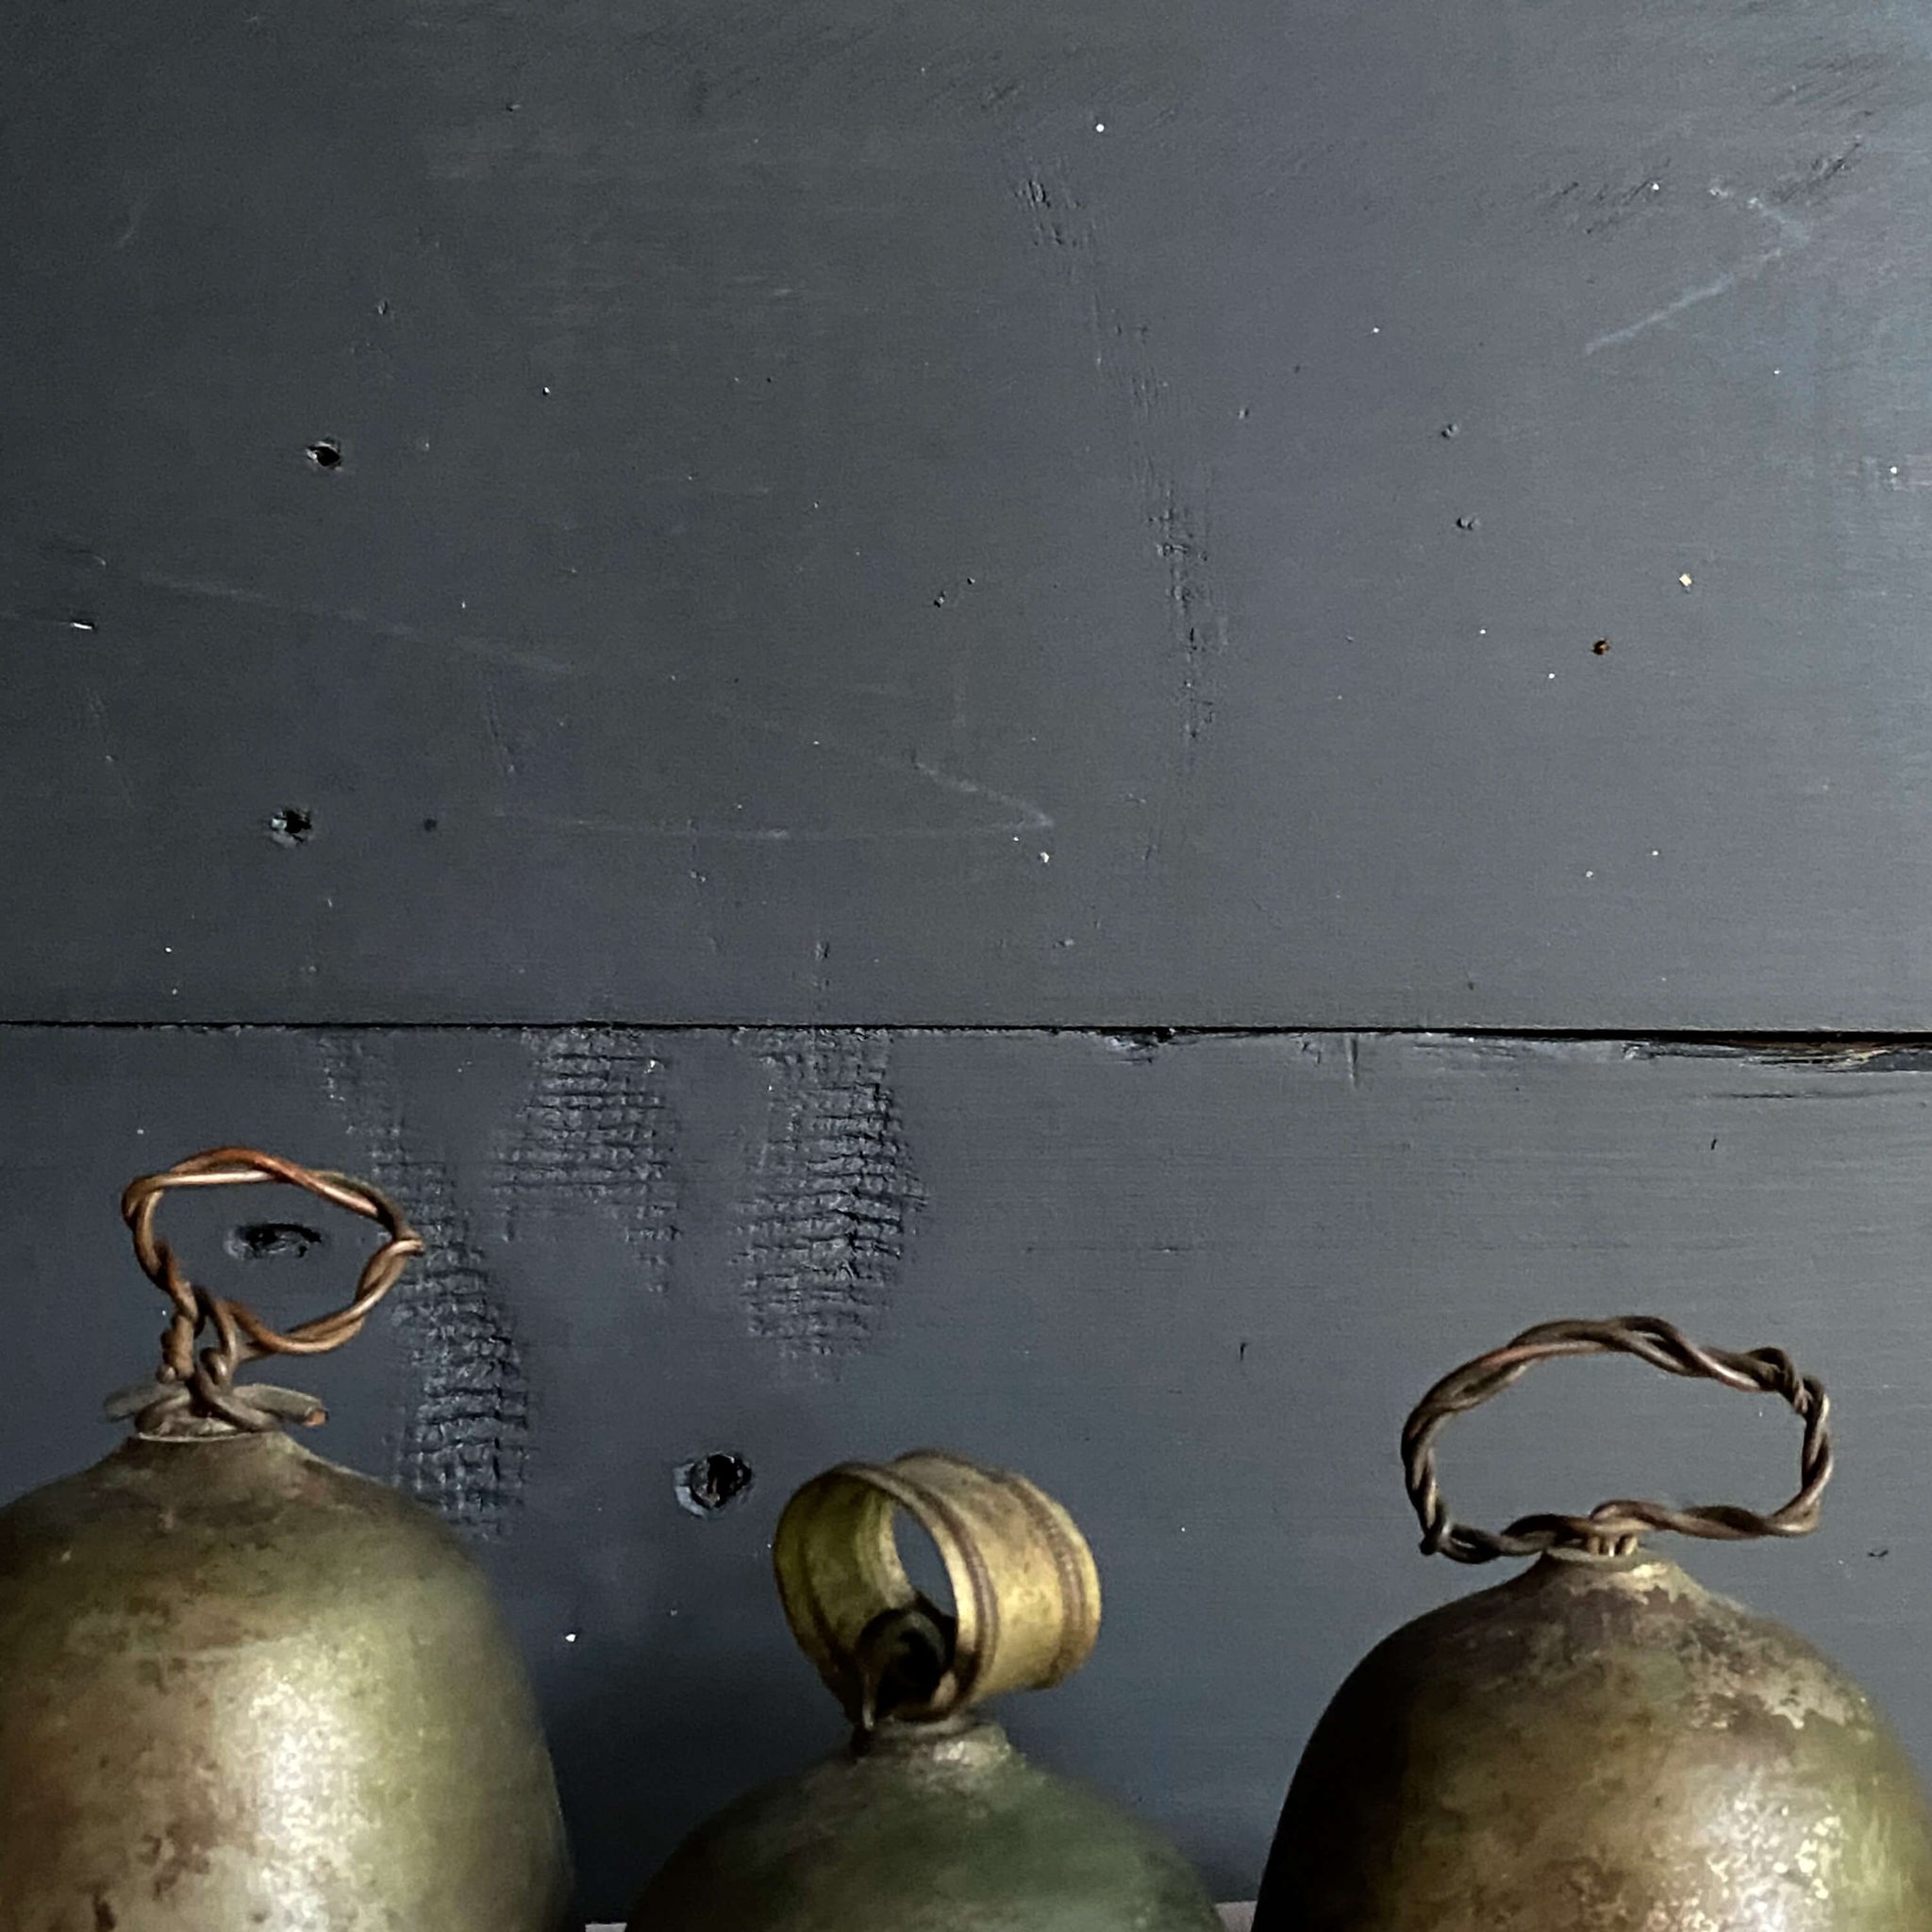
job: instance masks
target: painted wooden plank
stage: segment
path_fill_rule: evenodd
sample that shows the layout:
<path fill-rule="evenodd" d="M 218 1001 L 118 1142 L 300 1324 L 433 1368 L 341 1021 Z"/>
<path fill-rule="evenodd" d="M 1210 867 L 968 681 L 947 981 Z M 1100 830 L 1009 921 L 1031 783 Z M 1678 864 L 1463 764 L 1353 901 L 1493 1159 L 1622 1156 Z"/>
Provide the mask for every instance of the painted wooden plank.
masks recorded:
<path fill-rule="evenodd" d="M 1868 1681 L 1932 1767 L 1932 1703 L 1922 1664 L 1932 1557 L 1921 1499 L 1932 1345 L 1924 1177 L 1932 1159 L 1932 1060 L 1907 1053 L 1849 1065 L 1624 1047 L 1315 1035 L 1178 1041 L 1067 1034 L 0 1028 L 0 1248 L 17 1379 L 0 1416 L 0 1469 L 24 1488 L 105 1451 L 95 1398 L 143 1370 L 160 1309 L 127 1257 L 113 1201 L 131 1174 L 234 1137 L 370 1174 L 408 1204 L 433 1253 L 350 1354 L 304 1371 L 334 1410 L 318 1441 L 343 1460 L 403 1482 L 468 1530 L 502 1590 L 545 1701 L 594 1918 L 621 1911 L 644 1865 L 732 1792 L 833 1746 L 836 1717 L 782 1628 L 769 1577 L 769 1536 L 789 1491 L 830 1461 L 943 1443 L 1026 1470 L 1069 1505 L 1093 1540 L 1107 1584 L 1107 1628 L 1090 1668 L 1055 1694 L 1011 1701 L 1014 1731 L 1048 1762 L 1098 1778 L 1174 1832 L 1224 1896 L 1251 1895 L 1288 1772 L 1323 1701 L 1373 1637 L 1480 1579 L 1417 1557 L 1393 1452 L 1406 1407 L 1439 1373 L 1539 1318 L 1648 1309 L 1728 1345 L 1788 1344 L 1838 1398 L 1842 1470 L 1814 1542 L 1689 1552 L 1697 1573 L 1811 1632 Z M 1783 1411 L 1619 1364 L 1554 1366 L 1449 1434 L 1442 1450 L 1451 1500 L 1478 1522 L 1637 1492 L 1774 1504 L 1796 1486 L 1797 1431 Z M 331 1305 L 358 1251 L 356 1234 L 263 1191 L 171 1202 L 169 1225 L 191 1259 L 284 1316 Z"/>
<path fill-rule="evenodd" d="M 557 7 L 500 0 L 274 8 L 15 5 L 0 26 L 0 122 L 8 127 L 0 600 L 9 675 L 0 718 L 0 1016 L 25 1019 L 745 1021 L 1932 1028 L 1926 669 L 1913 623 L 1927 597 L 1932 250 L 1926 246 L 1932 19 L 1873 0 L 1838 5 L 1341 4 L 816 0 Z"/>

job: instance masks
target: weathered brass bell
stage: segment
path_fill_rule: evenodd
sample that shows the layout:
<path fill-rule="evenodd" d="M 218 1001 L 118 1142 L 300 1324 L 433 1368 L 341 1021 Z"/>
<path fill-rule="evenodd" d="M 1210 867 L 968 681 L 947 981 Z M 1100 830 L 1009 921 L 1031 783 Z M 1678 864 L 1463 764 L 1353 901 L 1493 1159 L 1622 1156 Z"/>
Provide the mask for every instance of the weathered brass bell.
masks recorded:
<path fill-rule="evenodd" d="M 28 1494 L 0 1512 L 0 1932 L 556 1932 L 569 1907 L 567 1866 L 553 1778 L 530 1694 L 480 1574 L 455 1538 L 417 1504 L 299 1448 L 279 1424 L 322 1420 L 313 1398 L 234 1379 L 240 1364 L 264 1355 L 320 1355 L 351 1338 L 422 1244 L 391 1204 L 361 1182 L 226 1148 L 133 1184 L 123 1202 L 143 1265 L 175 1303 L 159 1378 L 109 1405 L 136 1424 L 131 1440 L 92 1468 Z M 274 1180 L 295 1184 L 380 1224 L 386 1234 L 347 1307 L 283 1333 L 190 1281 L 153 1224 L 164 1190 Z"/>
<path fill-rule="evenodd" d="M 1724 1539 L 1808 1534 L 1831 1470 L 1825 1393 L 1775 1348 L 1740 1354 L 1702 1348 L 1657 1319 L 1543 1324 L 1442 1380 L 1410 1417 L 1403 1440 L 1408 1489 L 1424 1530 L 1424 1550 L 1473 1563 L 1508 1555 L 1540 1558 L 1524 1574 L 1418 1619 L 1378 1645 L 1345 1683 L 1318 1724 L 1292 1782 L 1260 1892 L 1255 1932 L 1923 1932 L 1932 1925 L 1932 1827 L 1907 1756 L 1862 1690 L 1801 1637 L 1703 1589 L 1678 1568 L 1638 1548 L 1647 1529 Z M 1444 1422 L 1506 1389 L 1538 1360 L 1599 1352 L 1625 1352 L 1670 1373 L 1784 1398 L 1806 1423 L 1799 1494 L 1775 1512 L 1614 1500 L 1585 1517 L 1530 1516 L 1495 1534 L 1455 1522 L 1440 1496 L 1432 1445 Z"/>
<path fill-rule="evenodd" d="M 998 1692 L 1058 1684 L 1086 1660 L 1098 1631 L 1099 1582 L 1089 1548 L 1061 1507 L 1023 1478 L 935 1452 L 919 1452 L 884 1466 L 844 1464 L 808 1482 L 787 1505 L 774 1547 L 779 1588 L 791 1630 L 856 1725 L 848 1751 L 741 1799 L 688 1838 L 637 1902 L 629 1932 L 1218 1932 L 1219 1921 L 1192 1872 L 1165 1841 L 1095 1793 L 1031 1765 L 973 1705 Z M 941 1556 L 956 1605 L 949 1614 L 913 1589 L 893 1534 L 900 1510 L 925 1530 Z"/>

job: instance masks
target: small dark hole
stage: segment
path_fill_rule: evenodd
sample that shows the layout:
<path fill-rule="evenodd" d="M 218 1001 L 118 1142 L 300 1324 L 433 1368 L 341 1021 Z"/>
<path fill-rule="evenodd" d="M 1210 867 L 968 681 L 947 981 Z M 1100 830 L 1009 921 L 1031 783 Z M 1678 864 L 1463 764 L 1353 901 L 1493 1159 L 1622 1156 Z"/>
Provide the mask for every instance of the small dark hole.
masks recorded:
<path fill-rule="evenodd" d="M 342 454 L 340 444 L 332 439 L 323 439 L 308 446 L 307 455 L 317 467 L 324 469 L 331 469 L 340 465 L 342 459 Z"/>
<path fill-rule="evenodd" d="M 1457 527 L 1466 532 L 1473 532 L 1480 529 L 1480 520 L 1477 516 L 1465 514 L 1458 516 L 1456 520 Z"/>
<path fill-rule="evenodd" d="M 308 841 L 314 829 L 313 814 L 306 808 L 291 806 L 282 808 L 272 815 L 269 822 L 270 836 L 279 844 L 289 847 L 298 846 Z"/>
<path fill-rule="evenodd" d="M 881 1611 L 858 1637 L 858 1652 L 875 1683 L 875 1713 L 883 1718 L 900 1708 L 929 1704 L 954 1661 L 957 1646 L 957 1620 L 924 1598 L 916 1605 Z"/>
<path fill-rule="evenodd" d="M 1608 638 L 1600 638 L 1591 644 L 1592 654 L 1600 657 L 1607 655 L 1610 649 L 1610 643 Z"/>
<path fill-rule="evenodd" d="M 439 828 L 440 821 L 436 816 L 425 817 L 422 823 L 422 829 L 426 833 L 433 833 Z"/>
<path fill-rule="evenodd" d="M 258 1260 L 291 1256 L 299 1257 L 324 1245 L 326 1238 L 321 1231 L 298 1223 L 259 1222 L 238 1224 L 229 1231 L 224 1243 L 229 1255 L 239 1259 Z"/>
<path fill-rule="evenodd" d="M 676 1472 L 674 1491 L 681 1507 L 697 1516 L 716 1515 L 749 1492 L 754 1483 L 754 1470 L 739 1456 L 726 1452 L 715 1452 L 689 1462 Z"/>

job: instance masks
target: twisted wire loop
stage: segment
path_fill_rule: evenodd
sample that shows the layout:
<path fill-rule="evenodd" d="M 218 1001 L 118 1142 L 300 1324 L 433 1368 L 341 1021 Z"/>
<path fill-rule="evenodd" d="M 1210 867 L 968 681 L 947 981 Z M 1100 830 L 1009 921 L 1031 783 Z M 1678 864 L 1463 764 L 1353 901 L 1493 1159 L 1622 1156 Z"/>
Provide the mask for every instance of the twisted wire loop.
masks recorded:
<path fill-rule="evenodd" d="M 315 1356 L 332 1351 L 355 1338 L 408 1261 L 424 1252 L 424 1242 L 391 1202 L 365 1182 L 332 1172 L 310 1170 L 277 1157 L 242 1147 L 224 1147 L 192 1157 L 165 1172 L 135 1179 L 123 1194 L 121 1208 L 142 1269 L 169 1298 L 174 1311 L 161 1339 L 161 1365 L 154 1380 L 109 1398 L 108 1414 L 132 1419 L 143 1435 L 175 1435 L 271 1431 L 288 1422 L 308 1426 L 326 1419 L 314 1397 L 265 1384 L 237 1384 L 236 1373 L 244 1363 L 271 1356 Z M 191 1279 L 154 1224 L 161 1198 L 174 1189 L 269 1183 L 291 1184 L 381 1225 L 386 1239 L 364 1264 L 352 1301 L 336 1310 L 278 1332 L 241 1301 L 225 1299 Z M 196 1348 L 203 1330 L 212 1330 L 212 1341 Z"/>
<path fill-rule="evenodd" d="M 1601 1322 L 1559 1321 L 1539 1324 L 1445 1376 L 1423 1398 L 1403 1427 L 1402 1447 L 1407 1490 L 1423 1529 L 1422 1550 L 1471 1564 L 1565 1548 L 1600 1556 L 1627 1556 L 1647 1530 L 1668 1530 L 1713 1541 L 1809 1535 L 1819 1524 L 1822 1495 L 1833 1473 L 1828 1397 L 1818 1380 L 1801 1374 L 1786 1352 L 1774 1348 L 1737 1352 L 1703 1347 L 1659 1317 L 1634 1316 Z M 1740 1391 L 1777 1395 L 1803 1420 L 1800 1489 L 1789 1502 L 1767 1515 L 1724 1504 L 1677 1507 L 1655 1501 L 1618 1499 L 1602 1503 L 1586 1517 L 1541 1513 L 1522 1517 L 1498 1533 L 1458 1523 L 1442 1498 L 1436 1469 L 1434 1441 L 1447 1421 L 1501 1394 L 1539 1361 L 1596 1354 L 1629 1354 L 1672 1375 L 1708 1379 Z"/>

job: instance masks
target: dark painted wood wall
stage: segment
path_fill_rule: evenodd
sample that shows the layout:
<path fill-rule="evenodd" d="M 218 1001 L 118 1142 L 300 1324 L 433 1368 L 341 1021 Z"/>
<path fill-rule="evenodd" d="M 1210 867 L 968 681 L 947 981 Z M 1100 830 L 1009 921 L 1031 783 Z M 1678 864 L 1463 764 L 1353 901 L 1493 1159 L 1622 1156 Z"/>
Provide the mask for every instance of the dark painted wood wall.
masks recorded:
<path fill-rule="evenodd" d="M 544 1696 L 596 1916 L 704 1809 L 832 1738 L 832 1715 L 785 1641 L 764 1572 L 775 1509 L 821 1464 L 936 1440 L 1027 1468 L 1090 1527 L 1109 1586 L 1107 1637 L 1085 1675 L 1011 1715 L 1051 1761 L 1099 1775 L 1174 1828 L 1225 1896 L 1251 1889 L 1279 1791 L 1314 1711 L 1367 1637 L 1468 1580 L 1415 1560 L 1391 1451 L 1402 1411 L 1434 1373 L 1540 1316 L 1653 1307 L 1729 1344 L 1790 1343 L 1840 1397 L 1845 1467 L 1818 1541 L 1696 1557 L 1702 1572 L 1796 1618 L 1873 1681 L 1932 1767 L 1932 1550 L 1918 1521 L 1932 1324 L 1927 1297 L 1932 852 L 1932 20 L 1877 0 L 575 0 L 18 1 L 0 20 L 0 1246 L 24 1391 L 0 1411 L 7 1484 L 36 1482 L 103 1446 L 93 1399 L 143 1366 L 154 1318 L 111 1208 L 128 1174 L 231 1138 L 366 1172 L 407 1202 L 435 1244 L 386 1325 L 326 1373 L 335 1454 L 402 1481 L 468 1528 L 501 1586 Z M 1646 1487 L 1775 1501 L 1796 1467 L 1789 1419 L 1612 1367 L 1551 1373 L 1451 1444 L 1451 1482 L 1482 1517 Z M 272 1307 L 325 1301 L 351 1245 L 245 1241 L 232 1206 L 183 1229 Z M 676 1471 L 713 1453 L 743 1458 L 750 1491 L 708 1515 L 680 1506 Z"/>

